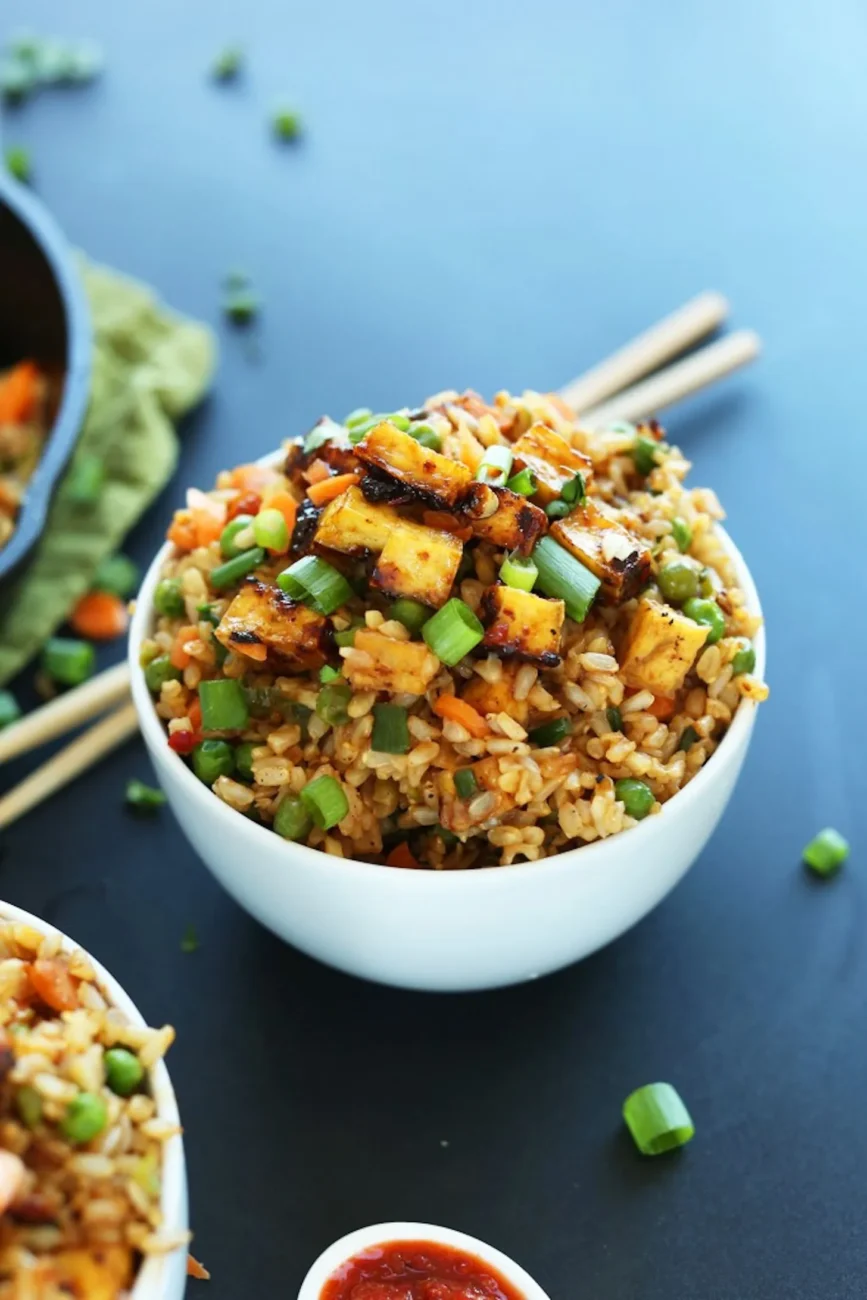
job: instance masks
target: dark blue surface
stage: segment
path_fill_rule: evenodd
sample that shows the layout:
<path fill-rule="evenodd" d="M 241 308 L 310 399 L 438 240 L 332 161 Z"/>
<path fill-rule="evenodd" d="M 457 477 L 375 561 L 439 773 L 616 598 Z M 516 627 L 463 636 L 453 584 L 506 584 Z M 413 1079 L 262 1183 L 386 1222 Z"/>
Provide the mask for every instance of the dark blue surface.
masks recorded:
<path fill-rule="evenodd" d="M 65 926 L 105 960 L 150 1015 L 179 1025 L 171 1060 L 187 1129 L 197 1253 L 213 1268 L 210 1297 L 293 1296 L 311 1258 L 338 1233 L 380 1218 L 432 1218 L 477 1233 L 516 1255 L 557 1300 L 768 1300 L 854 1300 L 867 1294 L 864 1206 L 867 973 L 865 919 L 863 432 L 858 412 L 865 345 L 867 162 L 867 28 L 863 3 L 610 3 L 333 0 L 332 4 L 155 0 L 139 7 L 78 0 L 74 21 L 61 0 L 14 6 L 30 26 L 102 39 L 109 59 L 105 81 L 88 92 L 48 95 L 5 120 L 7 140 L 32 145 L 38 186 L 71 236 L 94 256 L 151 280 L 177 307 L 216 321 L 221 274 L 245 265 L 265 295 L 259 364 L 229 331 L 216 395 L 188 430 L 181 476 L 133 539 L 144 560 L 184 487 L 309 425 L 320 412 L 411 403 L 439 387 L 556 387 L 702 287 L 730 295 L 736 323 L 759 329 L 767 352 L 754 370 L 673 414 L 669 427 L 728 507 L 731 530 L 750 561 L 769 617 L 771 701 L 763 710 L 745 773 L 720 830 L 686 882 L 647 922 L 608 951 L 540 985 L 482 997 L 432 999 L 365 987 L 315 966 L 266 936 L 218 891 L 167 817 L 135 827 L 120 808 L 124 778 L 147 770 L 135 745 L 7 833 L 0 891 Z M 621 1098 L 654 1077 L 675 1082 L 692 1110 L 699 1134 L 680 1157 L 643 1163 L 619 1129 Z M 854 858 L 837 881 L 815 885 L 798 866 L 801 845 L 825 823 L 850 836 Z M 280 148 L 269 139 L 268 112 L 284 96 L 304 112 L 310 130 L 302 145 Z M 221 45 L 244 41 L 249 68 L 237 86 L 213 88 L 203 73 Z M 178 938 L 191 920 L 203 938 L 198 954 L 182 956 Z"/>

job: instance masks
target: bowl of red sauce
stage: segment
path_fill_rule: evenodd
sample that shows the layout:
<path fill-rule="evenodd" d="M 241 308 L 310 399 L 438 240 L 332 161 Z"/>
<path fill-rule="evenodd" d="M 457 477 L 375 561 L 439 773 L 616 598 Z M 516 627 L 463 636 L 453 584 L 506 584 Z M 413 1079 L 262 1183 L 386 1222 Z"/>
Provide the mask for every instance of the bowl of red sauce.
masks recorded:
<path fill-rule="evenodd" d="M 549 1300 L 548 1296 L 526 1271 L 506 1255 L 483 1242 L 458 1231 L 429 1224 L 397 1222 L 380 1224 L 358 1230 L 333 1243 L 313 1264 L 302 1285 L 297 1300 Z"/>

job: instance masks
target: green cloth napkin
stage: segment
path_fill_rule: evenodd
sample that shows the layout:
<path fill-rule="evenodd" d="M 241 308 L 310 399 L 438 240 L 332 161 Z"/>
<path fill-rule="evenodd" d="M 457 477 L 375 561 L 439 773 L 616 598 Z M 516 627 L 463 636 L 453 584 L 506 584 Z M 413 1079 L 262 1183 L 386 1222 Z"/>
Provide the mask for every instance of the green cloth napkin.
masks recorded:
<path fill-rule="evenodd" d="M 91 405 L 68 472 L 58 488 L 42 537 L 22 576 L 3 595 L 0 619 L 0 684 L 5 683 L 26 664 L 64 620 L 90 585 L 100 561 L 117 550 L 127 533 L 166 484 L 176 468 L 178 445 L 174 422 L 203 398 L 211 382 L 216 362 L 216 341 L 210 328 L 172 313 L 142 284 L 79 257 L 79 267 L 90 302 L 94 339 Z M 102 461 L 106 477 L 97 503 L 85 507 L 70 500 L 64 488 L 78 460 L 95 457 Z"/>

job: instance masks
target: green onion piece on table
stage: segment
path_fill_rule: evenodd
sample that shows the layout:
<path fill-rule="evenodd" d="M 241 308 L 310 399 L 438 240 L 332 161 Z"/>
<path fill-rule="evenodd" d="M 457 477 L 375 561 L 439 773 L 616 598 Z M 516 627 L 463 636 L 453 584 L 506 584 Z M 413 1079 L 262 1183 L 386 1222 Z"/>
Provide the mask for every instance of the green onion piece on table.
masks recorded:
<path fill-rule="evenodd" d="M 532 558 L 523 556 L 516 552 L 511 552 L 504 560 L 499 572 L 500 579 L 506 585 L 513 588 L 528 592 L 532 590 L 538 576 L 538 569 Z"/>
<path fill-rule="evenodd" d="M 10 691 L 4 689 L 0 689 L 0 730 L 17 721 L 21 716 L 21 710 L 15 698 Z"/>
<path fill-rule="evenodd" d="M 653 1083 L 638 1089 L 628 1096 L 623 1104 L 623 1118 L 640 1152 L 645 1155 L 655 1156 L 682 1146 L 691 1140 L 695 1131 L 693 1122 L 680 1096 L 669 1083 Z"/>
<path fill-rule="evenodd" d="M 152 787 L 137 779 L 132 779 L 127 783 L 125 796 L 127 804 L 138 811 L 151 812 L 165 804 L 166 796 L 162 790 Z"/>
<path fill-rule="evenodd" d="M 606 717 L 612 732 L 622 732 L 623 728 L 623 724 L 621 712 L 619 708 L 612 706 L 606 709 Z"/>
<path fill-rule="evenodd" d="M 234 679 L 224 678 L 201 682 L 198 689 L 199 699 L 202 712 L 202 728 L 206 731 L 241 730 L 247 725 L 249 718 L 249 709 L 240 683 Z"/>
<path fill-rule="evenodd" d="M 390 616 L 404 625 L 412 635 L 418 634 L 433 615 L 433 611 L 426 605 L 410 598 L 398 598 L 390 608 Z"/>
<path fill-rule="evenodd" d="M 684 614 L 698 624 L 708 627 L 709 631 L 705 645 L 712 645 L 719 641 L 725 633 L 726 627 L 725 615 L 715 600 L 694 597 L 685 601 L 682 607 Z"/>
<path fill-rule="evenodd" d="M 67 638 L 55 637 L 48 640 L 44 647 L 42 655 L 42 666 L 44 671 L 54 682 L 67 686 L 77 686 L 92 676 L 95 664 L 95 653 L 93 645 L 88 642 Z"/>
<path fill-rule="evenodd" d="M 671 522 L 671 531 L 673 539 L 681 552 L 688 552 L 692 539 L 692 531 L 688 523 L 682 517 L 674 517 Z"/>
<path fill-rule="evenodd" d="M 137 590 L 140 580 L 140 572 L 138 566 L 125 555 L 120 553 L 107 557 L 99 564 L 92 583 L 93 589 L 110 592 L 126 600 Z"/>
<path fill-rule="evenodd" d="M 638 434 L 635 439 L 631 452 L 636 469 L 641 476 L 647 477 L 655 467 L 657 463 L 659 445 L 655 440 L 644 435 Z"/>
<path fill-rule="evenodd" d="M 326 775 L 316 778 L 303 788 L 300 797 L 311 818 L 319 829 L 328 830 L 341 821 L 349 811 L 348 799 L 340 783 L 333 777 Z"/>
<path fill-rule="evenodd" d="M 682 732 L 678 745 L 678 751 L 687 752 L 699 739 L 698 731 L 689 724 Z"/>
<path fill-rule="evenodd" d="M 825 828 L 816 835 L 803 851 L 803 861 L 816 873 L 826 876 L 837 870 L 848 857 L 850 852 L 850 845 L 834 828 Z"/>
<path fill-rule="evenodd" d="M 275 135 L 282 141 L 289 142 L 294 141 L 300 136 L 302 128 L 302 120 L 299 112 L 286 108 L 280 108 L 273 114 L 272 125 Z"/>
<path fill-rule="evenodd" d="M 397 754 L 406 754 L 410 747 L 410 738 L 407 721 L 407 710 L 401 705 L 383 703 L 373 705 L 374 722 L 371 738 L 371 749 L 375 752 Z"/>
<path fill-rule="evenodd" d="M 505 486 L 510 475 L 513 461 L 513 454 L 510 448 L 502 444 L 495 444 L 487 448 L 476 472 L 477 481 L 493 486 Z"/>
<path fill-rule="evenodd" d="M 253 522 L 253 532 L 256 545 L 279 554 L 287 550 L 289 542 L 289 532 L 285 517 L 279 510 L 267 508 L 259 511 Z"/>
<path fill-rule="evenodd" d="M 520 495 L 528 497 L 532 496 L 537 490 L 538 484 L 536 476 L 529 468 L 524 468 L 506 482 L 506 488 Z"/>
<path fill-rule="evenodd" d="M 210 575 L 210 583 L 215 589 L 219 590 L 232 585 L 251 572 L 262 563 L 266 555 L 262 548 L 256 547 L 245 551 L 227 561 L 213 570 Z"/>
<path fill-rule="evenodd" d="M 544 723 L 528 732 L 528 739 L 539 748 L 547 748 L 557 744 L 571 733 L 573 729 L 571 720 L 564 715 Z"/>
<path fill-rule="evenodd" d="M 550 537 L 546 536 L 536 544 L 532 556 L 538 570 L 537 587 L 547 596 L 564 600 L 568 616 L 577 622 L 583 622 L 600 588 L 600 580 L 578 560 Z"/>
<path fill-rule="evenodd" d="M 614 790 L 616 799 L 623 803 L 626 814 L 636 820 L 642 820 L 648 815 L 655 801 L 653 793 L 647 784 L 642 781 L 631 778 L 625 778 L 615 782 Z"/>
<path fill-rule="evenodd" d="M 117 1096 L 128 1097 L 138 1088 L 145 1076 L 145 1070 L 137 1055 L 124 1047 L 113 1047 L 105 1052 L 103 1058 L 107 1085 Z"/>
<path fill-rule="evenodd" d="M 235 769 L 235 757 L 233 747 L 225 740 L 207 739 L 196 745 L 192 752 L 192 764 L 195 775 L 204 783 L 210 786 L 221 776 L 230 776 Z"/>
<path fill-rule="evenodd" d="M 288 795 L 283 798 L 278 806 L 274 817 L 273 826 L 274 831 L 283 838 L 294 841 L 305 839 L 312 828 L 313 822 L 305 805 L 299 796 L 293 795 Z"/>
<path fill-rule="evenodd" d="M 153 602 L 156 613 L 168 617 L 176 617 L 183 616 L 185 612 L 185 601 L 180 583 L 174 579 L 163 579 L 157 585 L 154 591 Z"/>
<path fill-rule="evenodd" d="M 332 726 L 343 725 L 349 721 L 348 705 L 352 697 L 352 690 L 349 684 L 343 680 L 323 685 L 317 696 L 315 710 L 317 715 Z"/>
<path fill-rule="evenodd" d="M 454 775 L 454 781 L 456 792 L 461 799 L 470 799 L 478 792 L 478 785 L 474 772 L 469 768 L 457 770 Z"/>
<path fill-rule="evenodd" d="M 754 672 L 756 664 L 756 655 L 755 650 L 752 646 L 748 646 L 737 651 L 732 660 L 732 667 L 733 675 L 737 675 Z"/>
<path fill-rule="evenodd" d="M 159 694 L 163 684 L 168 681 L 179 681 L 182 676 L 181 671 L 173 665 L 168 655 L 159 655 L 150 661 L 144 668 L 145 681 L 152 694 Z"/>
<path fill-rule="evenodd" d="M 344 575 L 320 557 L 310 555 L 302 558 L 278 575 L 276 584 L 293 599 L 304 599 L 319 613 L 329 615 L 352 599 L 353 591 Z"/>
<path fill-rule="evenodd" d="M 433 653 L 448 667 L 452 667 L 482 641 L 484 634 L 483 626 L 471 609 L 459 598 L 453 597 L 423 627 L 421 635 Z"/>
<path fill-rule="evenodd" d="M 238 546 L 235 541 L 236 537 L 254 524 L 254 517 L 248 514 L 239 514 L 227 523 L 221 533 L 219 541 L 221 555 L 226 560 L 237 557 L 246 548 Z"/>

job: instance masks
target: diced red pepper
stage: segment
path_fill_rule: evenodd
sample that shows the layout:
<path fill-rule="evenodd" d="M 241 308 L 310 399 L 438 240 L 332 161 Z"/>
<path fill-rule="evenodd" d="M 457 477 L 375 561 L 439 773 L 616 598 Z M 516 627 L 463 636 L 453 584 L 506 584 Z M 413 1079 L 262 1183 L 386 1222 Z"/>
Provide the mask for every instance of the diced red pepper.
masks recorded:
<path fill-rule="evenodd" d="M 239 495 L 234 501 L 230 502 L 227 508 L 227 522 L 242 514 L 248 514 L 254 517 L 259 511 L 262 504 L 262 498 L 260 494 L 253 492 L 247 492 Z"/>
<path fill-rule="evenodd" d="M 169 747 L 175 752 L 181 755 L 189 755 L 202 738 L 201 734 L 187 729 L 175 731 L 168 736 Z"/>

